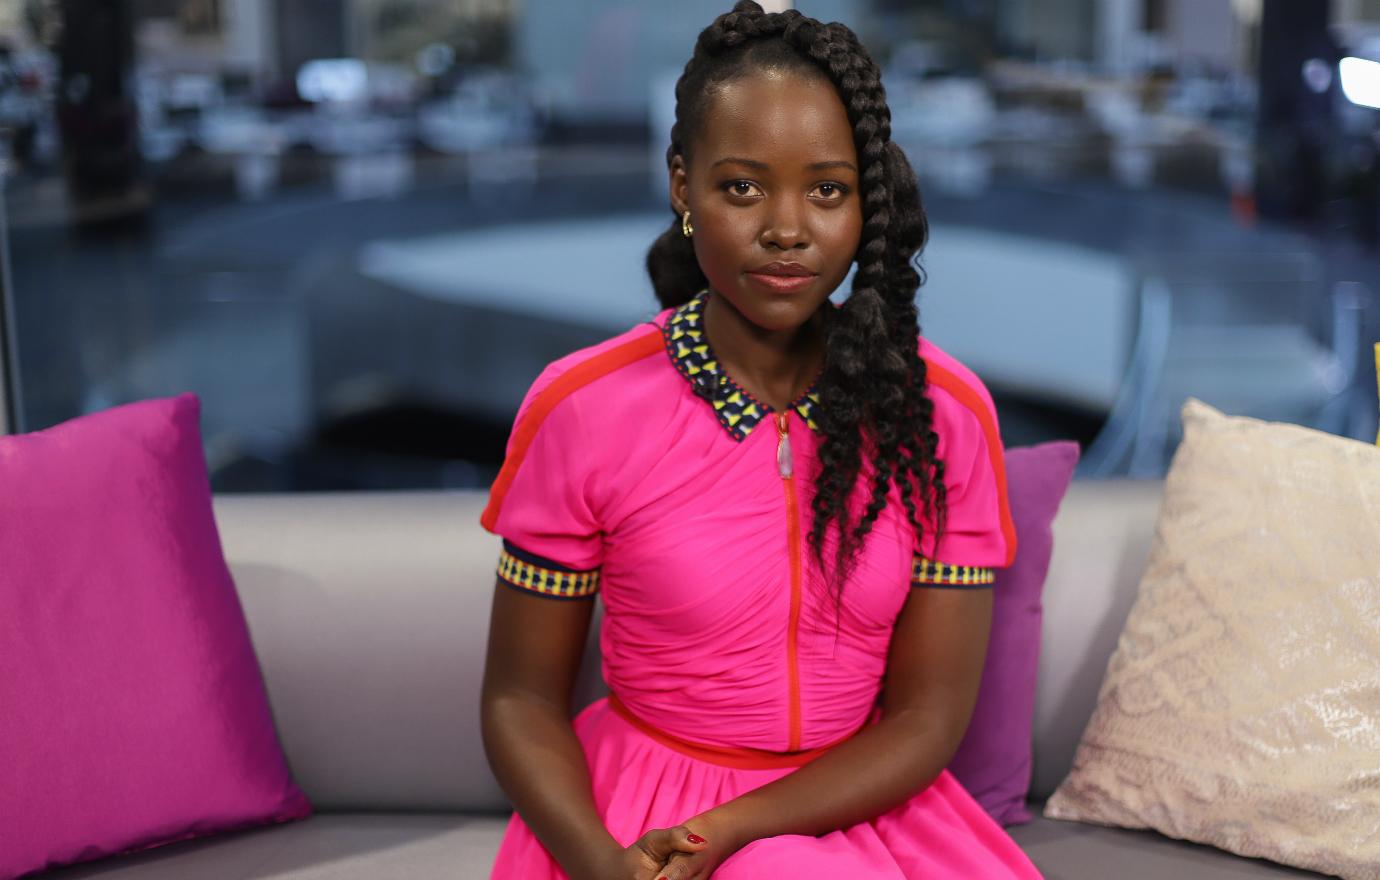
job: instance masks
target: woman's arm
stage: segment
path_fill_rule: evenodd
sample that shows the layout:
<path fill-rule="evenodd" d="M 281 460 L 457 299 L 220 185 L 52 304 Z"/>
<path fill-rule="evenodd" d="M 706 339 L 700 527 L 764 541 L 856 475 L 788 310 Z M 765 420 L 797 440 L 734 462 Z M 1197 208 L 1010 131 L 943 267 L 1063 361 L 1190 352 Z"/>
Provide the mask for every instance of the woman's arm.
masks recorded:
<path fill-rule="evenodd" d="M 582 659 L 593 606 L 593 600 L 560 600 L 524 595 L 500 582 L 495 587 L 481 701 L 481 720 L 485 751 L 496 778 L 530 829 L 567 872 L 574 876 L 591 875 L 600 852 L 619 847 L 596 812 L 585 758 L 570 722 L 571 694 Z"/>
<path fill-rule="evenodd" d="M 992 604 L 992 589 L 913 588 L 894 628 L 883 692 L 881 720 L 792 774 L 687 820 L 685 825 L 708 840 L 708 850 L 694 855 L 674 855 L 663 873 L 671 880 L 707 877 L 721 860 L 756 839 L 784 834 L 820 835 L 874 818 L 912 797 L 934 781 L 956 752 L 974 709 L 990 631 Z"/>
<path fill-rule="evenodd" d="M 689 838 L 687 828 L 653 830 L 625 850 L 608 831 L 596 811 L 586 760 L 570 721 L 571 693 L 582 661 L 593 605 L 593 600 L 556 600 L 523 594 L 498 582 L 495 589 L 481 701 L 481 720 L 485 751 L 496 778 L 531 831 L 571 877 L 605 880 L 652 878 L 673 850 L 695 852 L 704 845 Z"/>

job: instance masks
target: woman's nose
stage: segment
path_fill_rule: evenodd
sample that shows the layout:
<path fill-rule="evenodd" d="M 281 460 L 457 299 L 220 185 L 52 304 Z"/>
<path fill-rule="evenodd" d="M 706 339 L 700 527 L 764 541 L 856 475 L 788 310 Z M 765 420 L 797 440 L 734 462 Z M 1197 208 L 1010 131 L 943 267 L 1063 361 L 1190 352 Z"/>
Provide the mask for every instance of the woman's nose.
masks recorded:
<path fill-rule="evenodd" d="M 809 235 L 800 206 L 787 203 L 777 203 L 769 213 L 759 236 L 759 243 L 764 247 L 774 247 L 784 250 L 808 246 Z"/>

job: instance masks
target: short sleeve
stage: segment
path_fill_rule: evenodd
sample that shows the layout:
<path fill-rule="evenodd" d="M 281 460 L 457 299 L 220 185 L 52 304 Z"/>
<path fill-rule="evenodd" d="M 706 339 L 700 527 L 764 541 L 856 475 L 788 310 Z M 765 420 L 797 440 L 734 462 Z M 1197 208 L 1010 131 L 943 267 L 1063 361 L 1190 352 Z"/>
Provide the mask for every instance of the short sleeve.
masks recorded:
<path fill-rule="evenodd" d="M 934 426 L 939 439 L 937 453 L 944 465 L 945 517 L 942 533 L 925 535 L 915 549 L 912 570 L 912 585 L 923 587 L 981 587 L 993 584 L 996 569 L 1012 564 L 1016 548 L 1016 535 L 1009 509 L 1004 458 L 995 408 L 986 387 L 971 373 L 957 364 L 927 362 L 931 398 L 934 403 Z"/>
<path fill-rule="evenodd" d="M 519 410 L 508 442 L 504 464 L 490 491 L 489 501 L 481 520 L 483 527 L 504 538 L 497 571 L 500 581 L 519 590 L 553 598 L 588 598 L 598 591 L 604 538 L 591 496 L 596 486 L 594 451 L 581 416 L 578 395 L 563 394 L 559 383 L 550 382 L 550 367 L 533 385 Z"/>

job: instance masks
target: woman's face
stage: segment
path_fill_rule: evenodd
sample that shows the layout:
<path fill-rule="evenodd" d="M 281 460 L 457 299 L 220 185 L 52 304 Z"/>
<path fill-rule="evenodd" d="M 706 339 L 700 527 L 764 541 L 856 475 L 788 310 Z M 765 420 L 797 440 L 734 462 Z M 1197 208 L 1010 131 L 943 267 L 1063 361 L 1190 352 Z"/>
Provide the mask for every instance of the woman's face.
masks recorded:
<path fill-rule="evenodd" d="M 671 166 L 671 205 L 679 212 L 690 211 L 696 257 L 712 289 L 723 296 L 751 323 L 770 331 L 795 329 L 811 318 L 847 275 L 859 245 L 862 223 L 858 160 L 846 111 L 833 85 L 824 79 L 792 72 L 757 71 L 714 87 L 699 127 L 688 146 L 689 165 L 677 156 Z"/>

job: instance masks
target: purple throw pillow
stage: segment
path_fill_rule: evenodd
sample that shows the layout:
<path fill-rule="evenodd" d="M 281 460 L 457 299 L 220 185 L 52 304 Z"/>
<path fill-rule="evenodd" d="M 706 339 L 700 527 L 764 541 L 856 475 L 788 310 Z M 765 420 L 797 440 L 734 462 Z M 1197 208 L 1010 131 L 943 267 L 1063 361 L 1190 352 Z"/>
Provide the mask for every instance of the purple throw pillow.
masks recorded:
<path fill-rule="evenodd" d="M 312 806 L 292 780 L 271 719 L 265 688 L 234 583 L 221 551 L 199 428 L 200 401 L 189 393 L 120 406 L 28 434 L 0 437 L 0 765 L 0 879 L 229 830 L 307 817 Z"/>
<path fill-rule="evenodd" d="M 1032 772 L 1032 731 L 1042 618 L 1042 593 L 1053 548 L 1052 523 L 1070 483 L 1079 455 L 1079 445 L 1068 440 L 1006 450 L 1005 457 L 1009 504 L 1017 535 L 1018 552 L 1011 567 L 997 571 L 990 641 L 975 710 L 966 733 L 948 769 L 996 821 L 1005 826 L 1027 823 L 1032 817 L 1026 807 Z"/>

